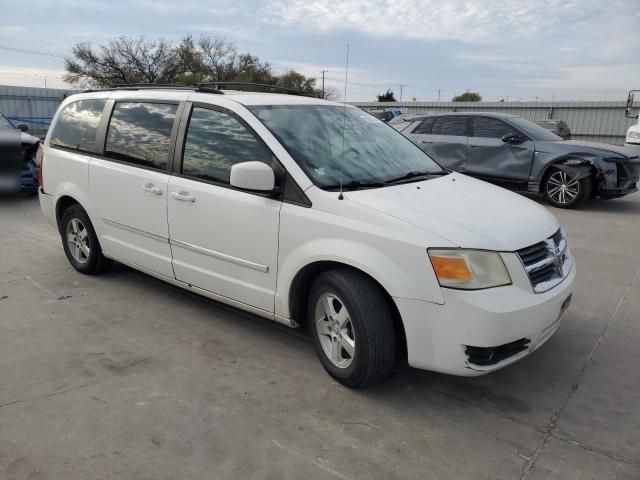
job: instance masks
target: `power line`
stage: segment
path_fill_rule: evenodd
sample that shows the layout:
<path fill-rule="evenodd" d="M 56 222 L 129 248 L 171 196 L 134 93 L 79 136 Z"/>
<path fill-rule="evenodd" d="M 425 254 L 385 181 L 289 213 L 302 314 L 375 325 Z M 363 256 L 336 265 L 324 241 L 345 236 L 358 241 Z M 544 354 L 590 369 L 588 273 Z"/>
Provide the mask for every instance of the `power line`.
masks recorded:
<path fill-rule="evenodd" d="M 0 50 L 5 50 L 19 53 L 34 54 L 34 55 L 47 56 L 59 58 L 65 58 L 64 55 L 47 52 L 33 50 L 16 48 L 12 47 L 8 47 L 0 44 Z"/>

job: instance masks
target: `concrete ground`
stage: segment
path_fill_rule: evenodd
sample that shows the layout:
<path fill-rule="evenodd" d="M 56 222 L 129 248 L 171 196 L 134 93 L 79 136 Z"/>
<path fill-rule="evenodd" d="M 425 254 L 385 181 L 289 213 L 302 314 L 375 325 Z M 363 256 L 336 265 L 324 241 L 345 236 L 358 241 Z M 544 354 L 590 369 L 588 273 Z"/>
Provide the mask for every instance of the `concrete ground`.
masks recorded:
<path fill-rule="evenodd" d="M 591 203 L 581 211 L 553 210 L 566 229 L 579 270 L 574 300 L 558 332 L 545 346 L 523 361 L 494 374 L 478 378 L 460 378 L 409 369 L 399 371 L 385 384 L 363 391 L 351 391 L 333 382 L 322 368 L 309 341 L 301 334 L 194 295 L 119 265 L 103 277 L 88 277 L 75 272 L 65 259 L 57 233 L 44 222 L 35 198 L 1 203 L 0 214 L 0 479 L 386 479 L 640 479 L 640 193 L 616 201 Z"/>

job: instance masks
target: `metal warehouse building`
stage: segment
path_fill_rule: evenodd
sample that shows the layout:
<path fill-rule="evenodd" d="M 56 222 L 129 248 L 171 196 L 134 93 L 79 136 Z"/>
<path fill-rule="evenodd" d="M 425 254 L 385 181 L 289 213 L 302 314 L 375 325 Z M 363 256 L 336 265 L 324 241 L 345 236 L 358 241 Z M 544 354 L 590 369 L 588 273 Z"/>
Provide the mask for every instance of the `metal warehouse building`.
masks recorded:
<path fill-rule="evenodd" d="M 529 120 L 556 119 L 564 120 L 569 126 L 574 139 L 622 145 L 628 128 L 636 121 L 625 117 L 625 102 L 600 101 L 596 102 L 558 102 L 388 102 L 384 103 L 372 102 L 350 102 L 366 110 L 394 107 L 404 108 L 409 113 L 419 113 L 479 111 L 508 113 L 518 115 Z M 13 121 L 27 124 L 33 134 L 44 137 L 52 117 L 61 101 L 74 90 L 5 86 L 0 86 L 0 112 Z M 623 97 L 625 92 L 620 92 Z"/>

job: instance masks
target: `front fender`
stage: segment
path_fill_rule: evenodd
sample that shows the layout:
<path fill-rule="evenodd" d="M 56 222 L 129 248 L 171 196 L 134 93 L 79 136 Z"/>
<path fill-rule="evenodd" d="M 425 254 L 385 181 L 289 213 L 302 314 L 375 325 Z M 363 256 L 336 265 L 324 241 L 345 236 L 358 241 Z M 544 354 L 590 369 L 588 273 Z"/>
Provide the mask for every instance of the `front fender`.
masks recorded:
<path fill-rule="evenodd" d="M 533 176 L 540 187 L 542 186 L 542 181 L 545 177 L 551 168 L 556 168 L 564 171 L 571 176 L 580 179 L 586 178 L 593 175 L 596 181 L 595 186 L 597 190 L 604 187 L 612 175 L 615 181 L 616 175 L 615 164 L 612 169 L 607 167 L 602 160 L 595 156 L 583 154 L 571 154 L 556 158 L 549 158 L 548 154 L 540 152 L 536 152 L 536 160 L 539 165 L 534 165 L 535 173 Z"/>
<path fill-rule="evenodd" d="M 377 281 L 391 297 L 418 299 L 440 304 L 445 303 L 440 288 L 427 256 L 426 248 L 414 248 L 394 249 L 395 257 L 370 244 L 338 238 L 318 238 L 300 245 L 283 258 L 279 266 L 275 308 L 276 314 L 286 317 L 290 317 L 289 293 L 296 275 L 307 266 L 317 262 L 329 261 L 344 264 L 362 271 Z"/>

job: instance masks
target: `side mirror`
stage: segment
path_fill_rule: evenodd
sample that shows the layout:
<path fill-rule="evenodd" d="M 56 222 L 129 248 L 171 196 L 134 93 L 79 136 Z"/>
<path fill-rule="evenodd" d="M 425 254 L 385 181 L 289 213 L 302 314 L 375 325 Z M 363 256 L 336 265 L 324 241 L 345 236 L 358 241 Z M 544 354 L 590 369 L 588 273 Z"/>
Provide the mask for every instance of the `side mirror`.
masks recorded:
<path fill-rule="evenodd" d="M 22 123 L 21 123 L 16 125 L 16 128 L 25 133 L 29 131 L 29 128 L 26 124 Z"/>
<path fill-rule="evenodd" d="M 256 161 L 251 161 L 236 164 L 231 167 L 230 178 L 230 185 L 240 189 L 263 192 L 272 192 L 275 188 L 275 175 L 273 169 L 268 165 L 262 162 Z"/>
<path fill-rule="evenodd" d="M 511 133 L 503 136 L 501 138 L 504 143 L 510 143 L 512 144 L 521 143 L 525 141 L 526 140 L 516 133 Z"/>

